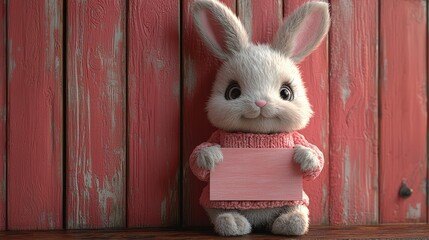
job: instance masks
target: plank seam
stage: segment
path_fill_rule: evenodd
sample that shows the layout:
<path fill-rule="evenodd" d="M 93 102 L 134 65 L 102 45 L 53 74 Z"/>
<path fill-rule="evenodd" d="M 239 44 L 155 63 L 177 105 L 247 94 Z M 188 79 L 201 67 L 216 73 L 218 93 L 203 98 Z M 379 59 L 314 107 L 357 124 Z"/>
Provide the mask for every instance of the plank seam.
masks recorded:
<path fill-rule="evenodd" d="M 125 1 L 125 17 L 126 21 L 125 26 L 125 80 L 125 96 L 124 98 L 126 111 L 125 112 L 125 130 L 126 134 L 125 143 L 125 171 L 126 176 L 124 178 L 125 185 L 124 189 L 125 199 L 124 203 L 125 207 L 125 216 L 124 223 L 126 228 L 128 228 L 128 189 L 128 185 L 129 181 L 128 177 L 130 176 L 129 171 L 129 145 L 130 147 L 129 140 L 130 135 L 129 130 L 129 104 L 128 97 L 129 93 L 128 89 L 129 57 L 129 28 L 130 14 L 129 5 L 130 7 L 129 1 Z"/>
<path fill-rule="evenodd" d="M 180 90 L 179 102 L 180 102 L 180 113 L 179 119 L 180 123 L 179 136 L 180 140 L 179 145 L 179 181 L 180 185 L 179 190 L 179 219 L 178 225 L 183 227 L 184 221 L 184 209 L 183 205 L 184 191 L 183 192 L 184 186 L 183 170 L 184 160 L 184 154 L 183 147 L 184 149 L 183 140 L 183 113 L 184 99 L 183 95 L 184 87 L 184 65 L 182 59 L 184 58 L 183 53 L 183 36 L 184 31 L 183 20 L 184 22 L 183 15 L 184 8 L 183 5 L 183 1 L 181 0 L 179 3 L 179 48 L 180 82 L 179 86 Z"/>
<path fill-rule="evenodd" d="M 331 48 L 331 41 L 329 41 L 330 35 L 332 34 L 328 33 L 326 37 L 328 41 L 327 45 L 328 47 L 328 54 L 327 52 L 328 60 L 328 79 L 329 77 L 328 84 L 328 131 L 328 154 L 329 160 L 333 159 L 331 150 L 332 142 L 332 137 L 330 133 L 331 125 L 329 120 L 331 115 L 330 104 L 331 96 L 330 98 L 329 94 L 331 91 L 331 58 L 332 53 Z M 332 185 L 331 187 L 332 180 L 331 182 L 332 174 L 332 164 L 329 164 L 328 173 L 329 184 L 327 185 L 329 186 L 328 191 L 328 204 L 331 205 L 331 196 L 330 192 Z M 331 224 L 331 213 L 332 215 L 331 207 L 328 207 L 328 216 L 327 216 L 329 224 Z M 331 13 L 332 15 L 331 1 L 329 1 L 330 14 Z M 329 31 L 332 31 L 332 19 L 330 29 Z"/>
<path fill-rule="evenodd" d="M 377 175 L 378 173 L 377 180 L 378 188 L 377 205 L 378 203 L 377 210 L 377 224 L 381 223 L 380 222 L 380 195 L 381 197 L 380 191 L 381 187 L 380 168 L 380 153 L 381 155 L 380 146 L 380 139 L 381 133 L 380 135 L 381 127 L 380 129 L 381 110 L 380 105 L 381 107 L 381 89 L 380 80 L 381 82 L 380 73 L 380 55 L 381 57 L 380 50 L 380 30 L 381 26 L 380 21 L 380 15 L 381 9 L 380 5 L 381 0 L 377 1 L 376 10 L 376 44 L 375 55 L 376 53 L 375 60 L 375 71 L 376 76 L 374 77 L 378 80 L 377 83 L 377 91 L 373 91 L 378 93 L 377 100 L 377 114 L 378 116 L 376 129 L 377 139 L 377 155 L 376 153 L 377 158 L 376 163 L 377 161 Z"/>
<path fill-rule="evenodd" d="M 63 138 L 62 140 L 64 145 L 62 155 L 63 153 L 63 195 L 62 193 L 63 199 L 63 209 L 62 207 L 63 215 L 63 229 L 67 228 L 67 198 L 67 60 L 66 62 L 67 56 L 67 4 L 66 0 L 63 0 L 63 40 L 62 42 L 63 46 L 62 50 L 63 60 L 63 89 Z"/>
<path fill-rule="evenodd" d="M 5 88 L 6 95 L 5 93 L 6 101 L 6 137 L 5 152 L 6 156 L 5 163 L 4 165 L 5 169 L 4 171 L 6 175 L 5 178 L 6 183 L 4 183 L 5 185 L 5 193 L 4 212 L 5 210 L 4 222 L 5 230 L 9 229 L 8 228 L 8 200 L 7 202 L 8 196 L 8 183 L 7 185 L 8 180 L 7 175 L 8 163 L 9 151 L 8 153 L 9 137 L 9 117 L 8 110 L 9 103 L 8 105 L 9 99 L 8 92 L 9 86 L 8 82 L 9 70 L 9 60 L 8 62 L 9 57 L 8 50 L 9 44 L 8 37 L 9 39 L 8 32 L 8 5 L 9 1 L 8 0 L 4 0 L 5 8 L 5 59 L 6 64 L 5 73 L 6 77 L 5 80 L 5 84 L 6 90 Z"/>
<path fill-rule="evenodd" d="M 427 205 L 426 213 L 427 211 L 426 218 L 426 223 L 429 223 L 429 193 L 429 157 L 428 153 L 429 145 L 429 129 L 426 129 L 426 160 L 428 167 L 427 166 L 428 169 L 426 175 L 426 207 Z M 429 1 L 426 0 L 426 56 L 425 61 L 426 59 L 426 64 L 424 65 L 428 66 L 429 52 L 428 50 L 429 42 Z M 428 75 L 428 70 L 426 67 L 426 96 L 427 98 L 428 89 L 427 85 L 429 80 Z M 426 112 L 429 112 L 429 105 L 427 100 L 426 103 Z M 429 124 L 429 120 L 428 119 L 426 124 Z"/>
<path fill-rule="evenodd" d="M 427 0 L 426 1 L 426 59 L 425 57 L 426 62 L 425 66 L 429 66 L 428 62 L 429 56 L 428 45 L 429 47 L 429 39 L 428 41 L 429 35 L 429 12 L 428 7 L 429 1 Z M 428 224 L 429 218 L 429 194 L 428 196 L 429 188 L 429 167 L 428 168 L 427 170 L 426 177 L 426 200 L 427 212 L 426 221 Z M 427 149 L 429 149 L 429 129 L 427 129 L 426 136 L 427 141 L 426 150 L 426 161 L 428 166 L 429 166 L 429 159 L 429 157 L 427 153 Z M 426 97 L 428 93 L 428 85 L 429 79 L 427 69 L 426 72 Z M 426 103 L 426 112 L 428 112 L 429 108 L 428 101 Z"/>

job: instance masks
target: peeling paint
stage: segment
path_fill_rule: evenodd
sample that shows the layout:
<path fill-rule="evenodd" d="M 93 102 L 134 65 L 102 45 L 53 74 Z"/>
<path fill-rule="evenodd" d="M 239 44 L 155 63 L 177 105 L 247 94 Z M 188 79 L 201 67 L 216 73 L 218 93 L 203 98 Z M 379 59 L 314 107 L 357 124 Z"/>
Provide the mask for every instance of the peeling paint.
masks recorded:
<path fill-rule="evenodd" d="M 187 56 L 184 63 L 185 67 L 185 82 L 187 89 L 187 96 L 190 98 L 192 98 L 194 94 L 194 92 L 196 85 L 196 73 L 195 66 L 191 57 Z"/>
<path fill-rule="evenodd" d="M 382 81 L 382 82 L 385 86 L 382 88 L 387 89 L 388 89 L 386 85 L 387 85 L 387 80 L 388 78 L 387 73 L 389 72 L 388 69 L 388 63 L 386 53 L 385 45 L 383 43 L 382 46 L 382 50 L 383 56 L 382 54 L 383 68 L 381 70 L 381 75 L 383 76 Z"/>
<path fill-rule="evenodd" d="M 172 90 L 171 90 L 173 94 L 174 98 L 176 102 L 176 104 L 180 104 L 180 96 L 181 90 L 180 85 L 180 81 L 175 81 L 172 85 Z"/>
<path fill-rule="evenodd" d="M 429 180 L 428 179 L 424 179 L 421 183 L 420 188 L 421 193 L 427 194 L 428 185 L 427 185 Z"/>
<path fill-rule="evenodd" d="M 166 198 L 164 198 L 161 203 L 161 212 L 160 210 L 161 216 L 161 224 L 165 224 L 166 220 Z"/>
<path fill-rule="evenodd" d="M 13 46 L 12 40 L 9 39 L 8 42 L 8 80 L 10 83 L 11 79 L 12 81 L 13 73 L 16 67 L 16 63 L 14 59 L 13 58 L 12 52 Z"/>
<path fill-rule="evenodd" d="M 249 39 L 252 39 L 252 21 L 253 17 L 252 12 L 252 7 L 251 0 L 239 0 L 238 3 L 238 9 L 239 17 L 245 28 L 245 29 L 247 32 Z"/>
<path fill-rule="evenodd" d="M 350 87 L 350 82 L 348 74 L 348 71 L 344 70 L 343 75 L 341 79 L 341 97 L 343 104 L 343 106 L 345 106 L 349 97 L 350 97 L 351 92 Z"/>
<path fill-rule="evenodd" d="M 55 221 L 54 214 L 51 212 L 47 213 L 43 211 L 39 217 L 39 222 L 40 226 L 45 226 L 45 223 L 48 223 L 48 228 L 52 230 L 53 229 L 55 229 Z"/>
<path fill-rule="evenodd" d="M 329 193 L 328 186 L 324 184 L 322 186 L 322 194 L 323 212 L 321 222 L 323 224 L 329 224 L 329 214 L 324 214 L 329 212 Z"/>
<path fill-rule="evenodd" d="M 346 146 L 345 149 L 343 157 L 343 171 L 342 175 L 344 179 L 343 198 L 343 219 L 348 222 L 349 216 L 349 209 L 350 211 L 349 204 L 350 200 L 349 198 L 350 194 L 349 183 L 349 178 L 351 173 L 350 158 L 350 150 L 349 146 Z"/>
<path fill-rule="evenodd" d="M 329 138 L 328 139 L 327 134 L 326 125 L 324 124 L 322 124 L 321 129 L 321 134 L 322 144 L 323 150 L 327 150 L 327 142 Z"/>
<path fill-rule="evenodd" d="M 166 65 L 165 61 L 164 60 L 159 58 L 159 52 L 155 50 L 151 50 L 147 55 L 146 60 L 152 64 L 152 65 L 158 72 L 164 69 Z"/>
<path fill-rule="evenodd" d="M 46 63 L 48 70 L 53 70 L 53 68 L 58 75 L 60 69 L 56 67 L 57 65 L 57 55 L 55 50 L 55 46 L 58 45 L 55 41 L 55 32 L 58 32 L 61 24 L 60 23 L 61 19 L 58 1 L 54 0 L 45 0 L 45 16 L 46 20 L 49 24 L 48 38 L 49 40 L 46 49 L 47 54 Z"/>
<path fill-rule="evenodd" d="M 406 213 L 406 218 L 409 219 L 420 220 L 421 218 L 421 203 L 417 203 L 415 208 L 410 204 L 408 205 L 408 209 Z"/>
<path fill-rule="evenodd" d="M 122 166 L 111 178 L 109 181 L 108 176 L 104 176 L 101 183 L 99 179 L 95 176 L 96 184 L 96 190 L 98 194 L 98 205 L 100 216 L 101 221 L 105 227 L 113 227 L 120 226 L 122 223 L 125 215 L 125 211 L 122 204 L 123 198 L 122 199 L 124 182 L 123 181 Z"/>
<path fill-rule="evenodd" d="M 114 45 L 113 43 L 114 49 L 113 47 L 115 57 L 120 55 L 122 52 L 123 48 L 119 48 L 122 44 L 124 39 L 123 28 L 124 28 L 121 24 L 122 21 L 120 20 L 119 19 L 119 23 L 115 25 L 114 30 Z M 120 17 L 122 17 L 122 14 L 120 14 Z"/>
<path fill-rule="evenodd" d="M 282 23 L 283 19 L 283 0 L 277 0 L 277 7 L 278 5 L 277 9 L 278 21 L 280 23 Z"/>
<path fill-rule="evenodd" d="M 120 80 L 116 71 L 115 72 L 113 67 L 107 69 L 107 78 L 106 93 L 108 98 L 109 108 L 108 112 L 110 112 L 111 116 L 111 124 L 112 130 L 110 131 L 114 132 L 116 128 L 116 114 L 115 110 L 117 109 L 116 105 L 119 103 L 120 99 L 121 91 L 121 87 L 119 83 Z"/>

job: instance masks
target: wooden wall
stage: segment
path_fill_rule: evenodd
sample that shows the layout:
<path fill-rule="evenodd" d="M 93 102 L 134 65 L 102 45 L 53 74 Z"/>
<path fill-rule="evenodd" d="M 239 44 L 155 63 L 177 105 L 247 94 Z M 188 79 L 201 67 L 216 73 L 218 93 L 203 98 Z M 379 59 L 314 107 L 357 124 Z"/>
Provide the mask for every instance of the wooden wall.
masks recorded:
<path fill-rule="evenodd" d="M 208 219 L 198 201 L 203 184 L 191 174 L 187 160 L 194 147 L 208 138 L 214 129 L 207 120 L 205 106 L 220 61 L 214 58 L 196 34 L 189 11 L 192 0 L 173 1 L 109 0 L 0 0 L 0 229 L 55 229 L 114 228 L 156 226 L 194 226 L 209 225 Z M 310 211 L 312 224 L 372 224 L 428 221 L 427 90 L 429 61 L 427 0 L 330 0 L 332 21 L 329 37 L 300 66 L 315 114 L 309 126 L 301 132 L 325 154 L 325 169 L 318 179 L 303 186 L 311 199 Z M 237 13 L 254 42 L 269 43 L 283 19 L 306 0 L 221 0 Z M 400 198 L 398 192 L 403 181 L 414 190 L 410 198 Z"/>

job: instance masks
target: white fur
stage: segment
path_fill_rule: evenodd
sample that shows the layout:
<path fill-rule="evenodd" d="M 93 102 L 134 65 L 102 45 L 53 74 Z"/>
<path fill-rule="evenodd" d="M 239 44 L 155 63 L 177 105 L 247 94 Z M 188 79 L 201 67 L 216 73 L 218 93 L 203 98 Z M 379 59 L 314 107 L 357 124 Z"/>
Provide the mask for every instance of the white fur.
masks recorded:
<path fill-rule="evenodd" d="M 199 152 L 197 156 L 197 163 L 198 167 L 199 167 L 206 170 L 210 170 L 214 169 L 216 165 L 223 161 L 223 155 L 219 145 L 214 146 L 202 148 Z"/>
<path fill-rule="evenodd" d="M 294 12 L 282 25 L 279 29 L 271 45 L 256 45 L 250 42 L 244 27 L 235 15 L 224 5 L 215 0 L 195 0 L 192 9 L 194 22 L 198 32 L 205 43 L 215 56 L 225 61 L 218 72 L 207 107 L 209 121 L 215 126 L 226 131 L 254 133 L 269 133 L 290 132 L 305 128 L 313 114 L 299 70 L 296 64 L 317 47 L 326 35 L 330 24 L 328 4 L 321 2 L 308 2 Z M 248 234 L 252 228 L 265 228 L 276 234 L 291 235 L 301 235 L 308 231 L 308 208 L 304 206 L 288 206 L 281 208 L 245 210 L 206 209 L 218 234 L 225 236 L 234 236 Z M 211 170 L 223 159 L 219 146 L 201 149 L 197 162 L 198 166 L 204 169 Z M 301 146 L 297 146 L 294 158 L 300 164 L 303 171 L 314 169 L 318 163 L 315 153 L 311 149 Z M 238 98 L 227 100 L 225 96 L 225 91 L 232 81 L 237 82 L 241 89 L 241 94 Z M 292 100 L 281 99 L 280 90 L 285 83 L 292 89 L 294 97 Z M 267 101 L 266 105 L 262 107 L 256 106 L 256 101 Z M 220 29 L 213 27 L 213 21 Z"/>
<path fill-rule="evenodd" d="M 259 133 L 268 133 L 289 132 L 304 128 L 307 124 L 313 113 L 298 69 L 294 62 L 278 52 L 274 50 L 267 45 L 255 45 L 251 44 L 249 47 L 232 56 L 223 64 L 218 72 L 207 107 L 208 117 L 211 123 L 217 127 L 229 131 L 235 131 Z M 227 87 L 231 80 L 237 81 L 241 88 L 242 94 L 238 99 L 232 100 L 226 100 L 224 96 Z M 294 101 L 286 101 L 280 98 L 280 89 L 283 83 L 289 83 L 294 93 Z M 254 102 L 261 99 L 268 102 L 263 108 L 259 108 Z"/>
<path fill-rule="evenodd" d="M 277 49 L 297 63 L 303 59 L 319 45 L 328 31 L 330 24 L 329 7 L 328 3 L 322 2 L 307 2 L 297 9 L 293 14 L 288 17 L 279 29 L 272 44 L 274 49 Z M 300 48 L 296 37 L 305 31 L 307 27 L 314 27 L 316 31 L 309 33 L 305 39 L 299 39 L 299 41 L 308 41 Z M 317 15 L 318 17 L 317 22 L 318 26 L 305 26 L 306 21 L 312 16 Z"/>
<path fill-rule="evenodd" d="M 309 224 L 309 209 L 305 206 L 301 205 L 296 207 L 294 210 L 286 213 L 281 214 L 274 222 L 272 226 L 272 230 L 271 230 L 274 234 L 283 235 L 301 235 L 305 234 L 308 230 Z"/>
<path fill-rule="evenodd" d="M 249 42 L 247 34 L 244 27 L 228 7 L 216 1 L 210 0 L 199 0 L 194 2 L 192 9 L 192 14 L 196 28 L 199 33 L 206 44 L 216 57 L 225 60 L 232 54 L 236 53 L 247 47 Z M 213 20 L 223 28 L 224 42 L 220 43 L 215 39 L 216 32 L 210 28 L 209 22 L 210 18 L 214 18 Z M 221 47 L 225 44 L 225 49 Z"/>
<path fill-rule="evenodd" d="M 317 169 L 319 166 L 319 161 L 317 157 L 317 154 L 311 149 L 307 147 L 300 145 L 295 145 L 294 159 L 299 165 L 300 163 L 301 170 L 304 172 L 311 171 Z"/>
<path fill-rule="evenodd" d="M 244 217 L 248 222 L 250 227 L 252 226 L 257 229 L 271 231 L 276 234 L 289 235 L 301 235 L 306 232 L 307 232 L 309 223 L 309 212 L 307 207 L 303 205 L 297 206 L 287 206 L 279 208 L 256 209 L 248 210 L 237 210 L 215 209 L 206 209 L 207 212 L 214 226 L 217 233 L 223 236 L 230 236 L 245 235 L 237 233 L 247 232 L 247 224 L 246 227 L 246 231 L 238 231 L 234 224 L 232 223 L 237 216 Z M 229 217 L 225 220 L 226 216 L 236 216 L 234 217 Z"/>
<path fill-rule="evenodd" d="M 219 235 L 224 236 L 239 236 L 247 234 L 251 232 L 251 226 L 247 219 L 243 216 L 237 212 L 233 211 L 229 211 L 231 212 L 226 212 L 218 214 L 215 218 L 212 219 L 213 223 L 215 227 L 215 230 Z"/>

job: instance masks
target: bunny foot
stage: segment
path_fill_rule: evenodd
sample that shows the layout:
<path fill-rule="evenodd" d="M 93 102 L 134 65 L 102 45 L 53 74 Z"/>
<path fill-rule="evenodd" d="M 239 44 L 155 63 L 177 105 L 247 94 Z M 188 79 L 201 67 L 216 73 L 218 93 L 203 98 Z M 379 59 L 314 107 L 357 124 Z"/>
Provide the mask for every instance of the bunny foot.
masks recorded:
<path fill-rule="evenodd" d="M 243 216 L 236 212 L 230 213 L 226 212 L 228 213 L 222 213 L 215 218 L 214 224 L 215 230 L 219 235 L 224 236 L 239 236 L 247 234 L 251 232 L 251 226 L 247 219 Z"/>
<path fill-rule="evenodd" d="M 298 206 L 297 208 L 290 212 L 285 213 L 280 215 L 274 222 L 272 226 L 272 233 L 280 235 L 293 235 L 297 236 L 300 235 L 304 235 L 308 231 L 309 223 L 308 209 L 304 206 Z"/>

